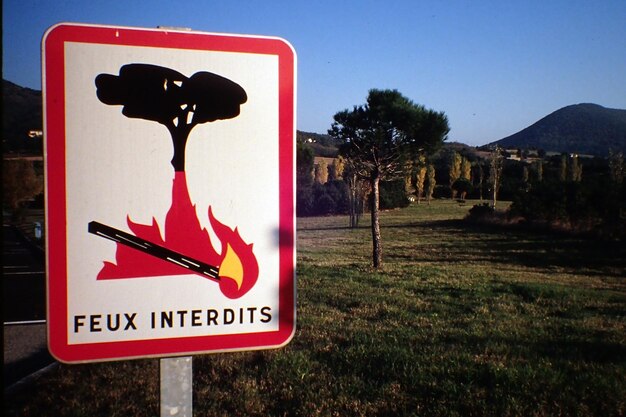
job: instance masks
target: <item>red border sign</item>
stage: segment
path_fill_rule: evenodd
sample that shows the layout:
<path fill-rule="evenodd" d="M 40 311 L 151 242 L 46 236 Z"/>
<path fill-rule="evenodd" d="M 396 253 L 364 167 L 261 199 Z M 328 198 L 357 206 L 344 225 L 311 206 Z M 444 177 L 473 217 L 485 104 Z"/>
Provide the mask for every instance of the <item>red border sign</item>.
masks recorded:
<path fill-rule="evenodd" d="M 290 45 L 279 38 L 240 36 L 157 29 L 146 29 L 70 24 L 60 24 L 50 29 L 44 36 L 42 46 L 46 182 L 47 305 L 48 313 L 48 336 L 49 350 L 56 359 L 68 363 L 151 357 L 176 356 L 207 352 L 250 350 L 284 346 L 292 337 L 295 330 L 295 216 L 294 211 L 295 167 L 294 154 L 295 118 L 295 54 Z M 276 148 L 278 165 L 278 225 L 276 251 L 279 260 L 277 330 L 245 333 L 194 335 L 190 336 L 111 341 L 71 342 L 69 335 L 73 331 L 69 308 L 70 294 L 68 255 L 68 222 L 73 214 L 68 211 L 68 192 L 67 151 L 70 139 L 67 133 L 68 119 L 67 73 L 73 69 L 67 68 L 66 51 L 67 43 L 158 48 L 165 54 L 174 50 L 226 52 L 236 54 L 257 54 L 277 57 L 278 66 L 278 144 Z M 244 170 L 243 175 L 255 174 Z M 93 90 L 84 93 L 95 94 Z"/>

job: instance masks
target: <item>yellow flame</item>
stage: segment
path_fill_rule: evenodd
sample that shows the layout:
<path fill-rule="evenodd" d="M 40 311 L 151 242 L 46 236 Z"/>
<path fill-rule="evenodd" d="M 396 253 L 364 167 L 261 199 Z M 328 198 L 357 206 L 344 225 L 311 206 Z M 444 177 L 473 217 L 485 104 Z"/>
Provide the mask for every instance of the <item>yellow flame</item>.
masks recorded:
<path fill-rule="evenodd" d="M 236 282 L 238 290 L 240 289 L 243 281 L 243 267 L 242 263 L 240 259 L 230 245 L 227 243 L 226 253 L 223 260 L 219 270 L 219 277 L 227 277 L 232 279 Z"/>

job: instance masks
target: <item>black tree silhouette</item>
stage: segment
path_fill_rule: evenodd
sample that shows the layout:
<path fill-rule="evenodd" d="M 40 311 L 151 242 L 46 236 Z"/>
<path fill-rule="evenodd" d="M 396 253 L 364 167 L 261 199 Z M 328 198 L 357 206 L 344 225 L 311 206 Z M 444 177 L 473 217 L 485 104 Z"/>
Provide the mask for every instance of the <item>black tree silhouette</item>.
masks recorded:
<path fill-rule="evenodd" d="M 128 118 L 138 118 L 157 122 L 164 125 L 169 131 L 173 142 L 174 154 L 171 162 L 175 171 L 185 171 L 185 150 L 190 132 L 198 124 L 233 118 L 240 114 L 240 105 L 247 101 L 247 94 L 241 86 L 231 80 L 210 72 L 198 72 L 189 77 L 169 68 L 148 64 L 133 63 L 121 66 L 119 76 L 108 74 L 99 74 L 95 80 L 99 100 L 108 105 L 123 105 L 122 113 Z"/>

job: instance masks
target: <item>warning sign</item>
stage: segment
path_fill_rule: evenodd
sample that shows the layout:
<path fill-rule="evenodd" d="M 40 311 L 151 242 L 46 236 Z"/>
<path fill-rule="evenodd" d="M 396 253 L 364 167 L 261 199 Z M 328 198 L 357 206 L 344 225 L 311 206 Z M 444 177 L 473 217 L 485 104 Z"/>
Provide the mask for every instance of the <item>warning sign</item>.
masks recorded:
<path fill-rule="evenodd" d="M 47 216 L 48 327 L 50 352 L 64 363 L 280 347 L 291 339 L 295 326 L 294 165 L 295 103 L 295 54 L 287 42 L 276 38 L 212 34 L 192 32 L 61 24 L 50 29 L 44 37 L 43 50 Z"/>

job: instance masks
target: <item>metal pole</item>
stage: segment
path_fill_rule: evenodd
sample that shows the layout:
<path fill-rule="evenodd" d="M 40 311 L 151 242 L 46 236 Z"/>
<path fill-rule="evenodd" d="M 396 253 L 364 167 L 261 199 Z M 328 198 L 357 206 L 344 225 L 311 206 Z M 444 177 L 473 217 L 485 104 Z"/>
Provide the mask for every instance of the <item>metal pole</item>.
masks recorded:
<path fill-rule="evenodd" d="M 160 359 L 160 417 L 192 417 L 193 413 L 193 399 L 192 388 L 193 384 L 192 373 L 192 356 L 185 357 L 167 358 Z"/>

